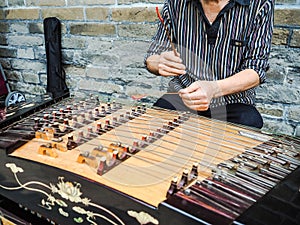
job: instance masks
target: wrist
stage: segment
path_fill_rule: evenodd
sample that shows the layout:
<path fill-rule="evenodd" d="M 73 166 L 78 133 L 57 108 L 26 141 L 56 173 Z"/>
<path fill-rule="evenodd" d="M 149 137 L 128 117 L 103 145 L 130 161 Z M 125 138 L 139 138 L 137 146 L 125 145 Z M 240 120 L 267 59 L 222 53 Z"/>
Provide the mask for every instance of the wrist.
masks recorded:
<path fill-rule="evenodd" d="M 216 80 L 218 81 L 212 81 L 212 86 L 213 94 L 212 96 L 213 98 L 217 98 L 223 96 L 222 89 L 222 81 L 220 80 Z"/>

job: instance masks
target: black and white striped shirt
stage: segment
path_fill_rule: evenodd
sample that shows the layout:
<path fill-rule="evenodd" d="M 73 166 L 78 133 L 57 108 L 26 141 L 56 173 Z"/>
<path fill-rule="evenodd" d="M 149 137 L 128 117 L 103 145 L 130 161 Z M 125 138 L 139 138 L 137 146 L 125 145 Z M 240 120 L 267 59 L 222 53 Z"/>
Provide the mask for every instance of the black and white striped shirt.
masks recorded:
<path fill-rule="evenodd" d="M 220 13 L 215 21 L 217 24 L 209 24 L 199 0 L 166 0 L 162 12 L 162 16 L 166 25 L 171 35 L 172 41 L 175 45 L 187 69 L 187 73 L 172 79 L 169 84 L 169 91 L 174 92 L 186 87 L 197 80 L 218 80 L 226 78 L 235 74 L 245 69 L 253 69 L 259 74 L 261 84 L 265 81 L 265 73 L 268 68 L 268 58 L 270 51 L 273 28 L 274 4 L 274 0 L 230 0 Z M 235 103 L 255 104 L 255 93 L 254 88 L 242 92 L 226 96 L 212 100 L 210 108 L 226 104 Z M 145 58 L 151 55 L 171 50 L 171 46 L 164 27 L 160 24 Z M 217 27 L 214 32 L 208 29 Z"/>

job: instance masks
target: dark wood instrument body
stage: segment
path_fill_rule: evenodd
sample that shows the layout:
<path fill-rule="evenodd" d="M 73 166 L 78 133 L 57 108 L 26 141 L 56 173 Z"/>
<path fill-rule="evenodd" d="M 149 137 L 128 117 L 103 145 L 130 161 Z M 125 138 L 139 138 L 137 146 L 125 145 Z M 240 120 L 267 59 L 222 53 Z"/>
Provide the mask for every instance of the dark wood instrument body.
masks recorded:
<path fill-rule="evenodd" d="M 196 159 L 205 164 L 209 162 L 215 166 L 224 160 L 227 164 L 236 155 L 241 153 L 246 149 L 253 152 L 263 150 L 270 150 L 279 144 L 268 138 L 266 142 L 259 140 L 266 137 L 251 131 L 248 135 L 257 135 L 257 137 L 244 137 L 238 132 L 246 130 L 242 128 L 235 129 L 232 125 L 224 125 L 217 122 L 209 127 L 206 122 L 192 117 L 178 123 L 183 117 L 168 117 L 165 112 L 156 112 L 151 109 L 146 116 L 142 114 L 137 118 L 129 120 L 129 124 L 113 127 L 116 131 L 101 134 L 95 142 L 90 141 L 80 146 L 80 151 L 72 150 L 61 152 L 58 158 L 38 153 L 39 146 L 50 140 L 41 140 L 36 137 L 32 115 L 30 121 L 24 120 L 22 114 L 16 114 L 13 120 L 22 119 L 22 123 L 14 125 L 0 134 L 0 195 L 17 204 L 18 211 L 26 209 L 34 214 L 48 222 L 62 225 L 83 224 L 118 225 L 188 225 L 211 224 L 221 225 L 232 224 L 259 224 L 263 225 L 287 224 L 291 225 L 300 224 L 300 202 L 299 198 L 300 176 L 300 171 L 299 167 L 282 180 L 272 189 L 248 208 L 242 202 L 243 209 L 236 209 L 238 216 L 230 211 L 218 210 L 218 204 L 214 200 L 226 202 L 225 207 L 236 207 L 229 197 L 214 194 L 198 185 L 195 180 L 166 197 L 172 176 L 163 177 L 158 181 L 146 183 L 142 176 L 148 171 L 156 178 L 156 173 L 165 172 L 173 169 L 173 163 L 177 161 L 174 172 L 181 174 L 183 168 L 193 163 Z M 79 154 L 83 156 L 86 149 L 90 150 L 88 143 L 96 147 L 100 140 L 110 148 L 119 135 L 120 140 L 131 143 L 137 133 L 141 137 L 151 125 L 149 121 L 162 125 L 160 121 L 156 121 L 156 116 L 161 117 L 164 124 L 171 119 L 172 123 L 162 127 L 159 132 L 159 139 L 153 142 L 156 137 L 151 135 L 146 147 L 138 153 L 128 154 L 128 159 L 120 162 L 111 170 L 100 176 L 92 167 L 74 160 Z M 132 169 L 132 181 L 127 185 L 118 180 L 127 168 Z M 35 109 L 25 110 L 25 115 L 37 112 L 41 116 L 38 110 L 57 102 L 52 100 L 39 104 Z M 207 168 L 197 175 L 197 180 L 210 179 L 212 168 Z M 147 163 L 153 158 L 153 162 L 158 162 L 154 169 Z M 216 207 L 206 204 L 206 194 L 211 195 L 209 201 Z M 140 183 L 135 181 L 138 177 L 142 180 L 140 188 L 135 185 Z M 181 132 L 184 128 L 188 131 L 188 138 Z M 127 140 L 121 135 L 132 132 Z M 194 190 L 198 195 L 191 195 L 186 191 Z M 113 122 L 113 116 L 109 113 L 108 118 Z M 295 146 L 299 146 L 299 140 L 295 140 Z M 189 158 L 184 160 L 178 158 L 182 156 Z M 203 136 L 193 136 L 198 132 Z M 298 162 L 299 154 L 294 160 Z M 168 127 L 165 133 L 160 132 Z M 196 123 L 196 128 L 190 126 Z M 279 168 L 285 171 L 287 167 Z M 141 161 L 143 157 L 148 160 Z M 138 125 L 142 128 L 133 127 Z M 296 148 L 293 152 L 300 150 Z"/>
<path fill-rule="evenodd" d="M 260 199 L 257 203 L 253 205 L 236 220 L 243 224 L 260 225 L 274 225 L 278 224 L 295 225 L 300 225 L 300 169 L 299 167 L 289 175 L 282 181 L 277 185 L 267 194 Z"/>
<path fill-rule="evenodd" d="M 12 187 L 18 186 L 15 177 L 5 165 L 8 163 L 13 163 L 21 168 L 25 171 L 19 174 L 19 178 L 20 182 L 24 183 L 32 181 L 38 181 L 45 184 L 54 184 L 58 183 L 58 178 L 63 176 L 65 181 L 76 183 L 80 183 L 80 190 L 83 197 L 90 199 L 93 203 L 101 205 L 115 214 L 127 225 L 139 225 L 136 219 L 128 215 L 128 211 L 145 212 L 157 219 L 161 225 L 181 225 L 186 224 L 193 225 L 204 224 L 201 220 L 175 208 L 163 203 L 157 208 L 150 206 L 119 191 L 87 179 L 67 171 L 63 171 L 53 167 L 23 159 L 8 156 L 4 150 L 0 150 L 0 175 L 1 185 Z M 4 196 L 12 201 L 33 212 L 58 224 L 65 225 L 78 224 L 72 219 L 84 216 L 72 211 L 72 207 L 77 206 L 85 208 L 85 210 L 95 213 L 100 210 L 92 206 L 86 206 L 81 203 L 76 203 L 65 200 L 68 206 L 64 208 L 64 211 L 69 213 L 68 218 L 58 213 L 59 206 L 55 206 L 50 210 L 41 207 L 41 200 L 45 199 L 45 195 L 32 191 L 23 189 L 11 191 L 7 191 L 0 188 L 0 195 Z M 99 218 L 94 221 L 98 224 L 108 225 L 112 224 Z M 82 224 L 90 224 L 86 219 Z M 109 217 L 108 213 L 103 214 Z M 46 191 L 48 189 L 42 188 Z M 116 220 L 116 224 L 119 224 Z"/>

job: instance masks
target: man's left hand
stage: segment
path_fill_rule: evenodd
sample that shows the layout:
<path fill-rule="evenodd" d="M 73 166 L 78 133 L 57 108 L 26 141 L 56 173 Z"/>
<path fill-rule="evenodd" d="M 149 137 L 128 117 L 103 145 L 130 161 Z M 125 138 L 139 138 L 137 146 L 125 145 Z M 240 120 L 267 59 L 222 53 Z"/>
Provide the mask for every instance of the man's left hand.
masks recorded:
<path fill-rule="evenodd" d="M 217 82 L 215 81 L 197 81 L 193 83 L 188 87 L 184 89 L 182 89 L 178 92 L 183 101 L 186 106 L 193 110 L 199 111 L 203 111 L 208 110 L 212 98 L 219 92 L 218 89 Z"/>

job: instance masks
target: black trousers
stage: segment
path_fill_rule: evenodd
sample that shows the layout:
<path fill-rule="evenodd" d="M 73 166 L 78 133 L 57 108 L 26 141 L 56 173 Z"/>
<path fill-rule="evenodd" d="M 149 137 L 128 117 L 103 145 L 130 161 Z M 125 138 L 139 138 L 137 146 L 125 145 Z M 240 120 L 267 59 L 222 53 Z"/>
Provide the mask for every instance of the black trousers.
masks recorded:
<path fill-rule="evenodd" d="M 206 111 L 194 111 L 185 106 L 182 100 L 178 94 L 165 94 L 154 103 L 154 106 L 158 107 L 172 110 L 185 111 L 189 111 L 198 115 L 229 122 L 235 123 L 243 125 L 257 128 L 261 128 L 263 125 L 263 120 L 260 114 L 257 110 L 253 105 L 244 104 L 240 103 L 230 104 L 223 106 L 210 109 Z"/>

